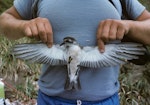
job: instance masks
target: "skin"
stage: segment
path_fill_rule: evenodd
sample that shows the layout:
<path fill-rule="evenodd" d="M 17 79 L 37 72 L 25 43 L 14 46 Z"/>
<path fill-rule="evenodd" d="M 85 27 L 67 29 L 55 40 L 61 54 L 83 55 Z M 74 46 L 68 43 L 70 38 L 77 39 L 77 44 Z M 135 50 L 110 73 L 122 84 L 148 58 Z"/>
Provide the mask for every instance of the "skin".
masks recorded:
<path fill-rule="evenodd" d="M 150 45 L 150 13 L 146 10 L 144 10 L 142 14 L 138 17 L 137 18 L 137 19 L 133 21 L 134 20 L 118 20 L 108 19 L 100 22 L 98 27 L 97 34 L 97 38 L 98 46 L 101 52 L 104 52 L 105 50 L 105 43 L 113 40 L 122 40 L 124 36 L 126 36 L 137 41 L 138 42 L 142 43 L 146 45 Z"/>
<path fill-rule="evenodd" d="M 4 12 L 0 17 L 0 24 L 1 22 L 0 28 L 0 32 L 5 35 L 8 39 L 13 39 L 15 40 L 26 36 L 29 37 L 33 38 L 34 37 L 41 40 L 42 41 L 48 45 L 48 47 L 51 47 L 53 43 L 53 34 L 51 25 L 48 19 L 44 18 L 40 18 L 40 17 L 30 20 L 23 20 L 22 18 L 16 10 L 14 6 Z"/>
<path fill-rule="evenodd" d="M 124 36 L 128 36 L 128 37 L 146 45 L 150 45 L 150 13 L 146 10 L 144 10 L 142 14 L 134 21 L 130 20 L 119 20 L 109 19 L 101 21 L 97 29 L 97 40 L 98 46 L 101 52 L 103 53 L 105 50 L 105 43 L 114 40 L 122 40 Z M 41 40 L 49 46 L 47 47 L 51 47 L 53 43 L 53 36 L 52 27 L 49 20 L 45 18 L 40 18 L 40 17 L 30 20 L 23 20 L 23 19 L 16 10 L 14 6 L 13 6 L 7 10 L 2 14 L 0 16 L 0 32 L 10 39 L 18 39 L 26 36 L 29 37 L 34 37 Z"/>

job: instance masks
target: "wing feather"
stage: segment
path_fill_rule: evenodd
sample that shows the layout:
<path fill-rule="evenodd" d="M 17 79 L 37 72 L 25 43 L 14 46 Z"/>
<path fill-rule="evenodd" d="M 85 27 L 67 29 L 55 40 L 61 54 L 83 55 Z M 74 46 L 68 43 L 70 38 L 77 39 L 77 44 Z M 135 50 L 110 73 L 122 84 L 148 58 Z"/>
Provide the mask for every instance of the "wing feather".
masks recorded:
<path fill-rule="evenodd" d="M 57 45 L 54 45 L 50 48 L 47 47 L 46 44 L 42 43 L 36 43 L 32 44 L 30 43 L 28 44 L 19 44 L 14 46 L 13 49 L 12 53 L 15 57 L 20 59 L 30 61 L 28 62 L 33 62 L 46 64 L 55 65 L 59 65 L 66 64 L 66 58 L 65 60 L 66 55 L 61 47 L 62 46 Z"/>
<path fill-rule="evenodd" d="M 107 44 L 105 47 L 105 51 L 104 53 L 100 53 L 98 49 L 98 47 L 83 47 L 83 49 L 81 57 L 81 61 L 80 65 L 82 66 L 94 68 L 100 67 L 113 66 L 117 65 L 124 64 L 127 60 L 138 59 L 138 55 L 143 55 L 145 53 L 145 49 L 142 44 L 132 43 L 120 43 L 118 44 Z"/>

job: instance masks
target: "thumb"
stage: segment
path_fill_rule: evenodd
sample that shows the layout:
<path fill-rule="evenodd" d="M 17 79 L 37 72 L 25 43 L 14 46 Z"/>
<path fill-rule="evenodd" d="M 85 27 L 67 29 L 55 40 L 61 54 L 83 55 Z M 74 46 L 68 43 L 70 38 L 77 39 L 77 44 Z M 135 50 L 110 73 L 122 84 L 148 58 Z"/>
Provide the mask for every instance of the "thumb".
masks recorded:
<path fill-rule="evenodd" d="M 103 40 L 99 39 L 98 40 L 98 48 L 102 54 L 103 52 L 104 54 L 105 49 L 105 45 Z"/>

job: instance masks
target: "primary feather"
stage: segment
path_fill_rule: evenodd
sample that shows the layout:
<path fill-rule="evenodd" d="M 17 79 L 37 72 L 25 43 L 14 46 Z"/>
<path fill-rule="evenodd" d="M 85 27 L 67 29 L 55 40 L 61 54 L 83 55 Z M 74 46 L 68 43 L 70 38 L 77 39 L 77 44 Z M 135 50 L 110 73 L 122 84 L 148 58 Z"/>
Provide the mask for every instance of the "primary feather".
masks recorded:
<path fill-rule="evenodd" d="M 83 47 L 83 49 L 81 51 L 80 66 L 90 67 L 94 68 L 112 66 L 122 64 L 124 64 L 127 60 L 138 59 L 138 55 L 143 55 L 145 52 L 145 48 L 141 45 L 143 44 L 131 43 L 122 43 L 118 44 L 107 44 L 105 47 L 105 51 L 104 53 L 100 53 L 98 49 L 98 47 L 89 47 L 91 46 Z M 46 44 L 42 43 L 35 43 L 33 44 L 29 43 L 27 44 L 23 44 L 15 45 L 13 49 L 13 53 L 16 57 L 17 58 L 24 60 L 30 61 L 31 62 L 35 62 L 43 64 L 58 65 L 66 65 L 67 63 L 67 55 L 64 48 L 63 48 L 59 45 L 54 45 L 50 48 L 47 47 Z"/>
<path fill-rule="evenodd" d="M 13 49 L 13 53 L 16 57 L 17 58 L 24 60 L 31 61 L 29 62 L 34 62 L 43 64 L 58 65 L 66 64 L 66 58 L 65 60 L 66 56 L 65 58 L 66 55 L 59 45 L 54 45 L 50 48 L 47 47 L 46 44 L 42 43 L 31 44 L 31 43 L 29 44 L 23 44 L 15 45 L 15 47 Z"/>
<path fill-rule="evenodd" d="M 138 55 L 143 55 L 145 52 L 145 48 L 143 48 L 142 44 L 132 43 L 120 43 L 118 44 L 107 44 L 105 47 L 105 51 L 104 53 L 100 53 L 98 49 L 98 47 L 84 47 L 82 51 L 81 66 L 96 68 L 99 67 L 113 66 L 115 65 L 124 64 L 127 60 L 138 59 Z"/>

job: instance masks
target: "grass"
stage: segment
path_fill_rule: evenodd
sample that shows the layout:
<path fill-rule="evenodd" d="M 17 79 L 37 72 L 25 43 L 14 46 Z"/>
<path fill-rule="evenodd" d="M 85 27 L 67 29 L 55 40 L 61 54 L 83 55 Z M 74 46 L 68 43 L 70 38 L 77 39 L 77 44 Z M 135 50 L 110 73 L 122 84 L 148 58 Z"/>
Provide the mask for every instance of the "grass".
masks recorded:
<path fill-rule="evenodd" d="M 0 0 L 0 13 L 1 13 L 5 10 L 7 9 L 5 8 L 10 8 L 8 7 L 12 6 L 12 4 L 13 0 Z"/>
<path fill-rule="evenodd" d="M 121 105 L 150 105 L 150 88 L 149 90 L 150 84 L 150 80 L 149 82 L 150 76 L 150 64 L 149 64 L 142 66 L 137 66 L 132 64 L 128 64 L 124 66 L 121 69 L 120 77 L 119 78 L 121 86 L 120 91 L 120 97 L 121 95 L 120 102 L 121 100 Z"/>
<path fill-rule="evenodd" d="M 0 48 L 0 77 L 2 77 L 7 80 L 10 81 L 10 86 L 11 84 L 13 88 L 14 87 L 19 91 L 25 95 L 23 96 L 27 96 L 31 98 L 35 98 L 37 94 L 36 95 L 35 86 L 33 83 L 35 83 L 38 78 L 40 71 L 40 65 L 29 64 L 20 60 L 15 59 L 11 54 L 11 48 L 14 44 L 19 43 L 28 42 L 30 41 L 26 39 L 22 39 L 17 41 L 12 41 L 8 40 L 5 38 L 1 36 L 0 37 L 0 43 L 1 41 Z M 12 89 L 13 91 L 15 90 L 13 89 Z"/>
<path fill-rule="evenodd" d="M 28 42 L 30 41 L 26 39 L 22 39 L 17 41 L 12 41 L 8 40 L 2 36 L 0 36 L 0 77 L 6 78 L 6 81 L 12 86 L 11 89 L 7 87 L 6 92 L 7 90 L 7 95 L 6 93 L 7 98 L 22 100 L 26 101 L 31 99 L 32 98 L 36 98 L 37 93 L 37 89 L 35 84 L 39 76 L 40 72 L 40 65 L 29 64 L 26 62 L 21 61 L 16 59 L 10 54 L 11 52 L 11 48 L 14 44 L 19 43 Z M 127 64 L 122 67 L 120 71 L 119 82 L 120 80 L 120 86 L 121 84 L 119 95 L 120 93 L 120 99 L 121 105 L 150 105 L 150 64 L 149 64 L 142 66 L 136 66 L 132 64 Z M 6 8 L 10 7 L 13 0 L 3 0 L 1 1 L 0 2 L 0 13 L 6 9 Z M 148 0 L 140 0 L 150 11 L 150 1 Z"/>

